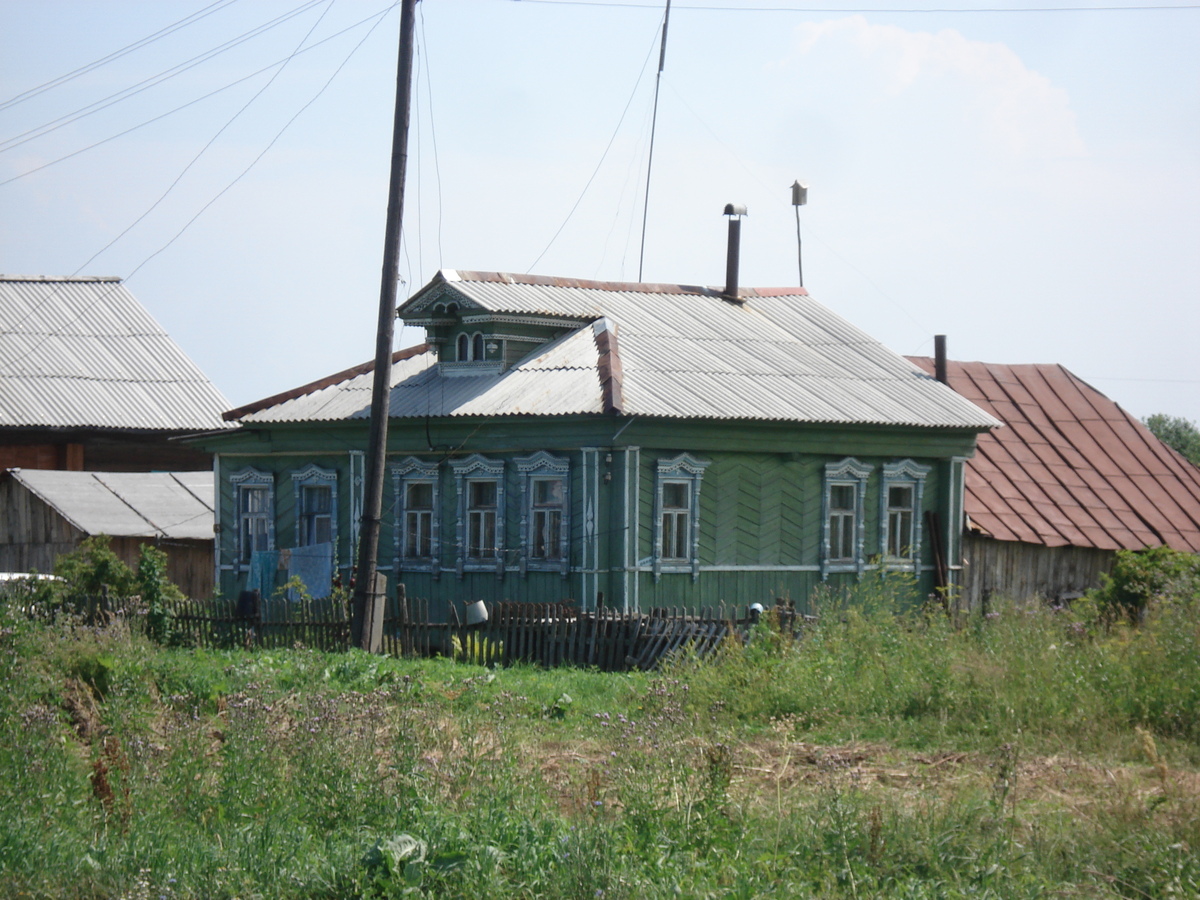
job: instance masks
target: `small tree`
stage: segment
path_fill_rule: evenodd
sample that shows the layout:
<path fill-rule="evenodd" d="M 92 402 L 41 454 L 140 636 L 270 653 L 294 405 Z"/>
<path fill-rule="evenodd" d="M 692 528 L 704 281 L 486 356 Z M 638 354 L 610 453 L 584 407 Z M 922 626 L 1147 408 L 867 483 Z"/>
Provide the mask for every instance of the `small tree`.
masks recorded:
<path fill-rule="evenodd" d="M 140 555 L 136 579 L 138 590 L 147 609 L 147 631 L 151 638 L 162 643 L 168 642 L 171 637 L 170 630 L 170 615 L 168 602 L 182 598 L 182 592 L 166 577 L 167 553 L 149 545 L 143 544 L 140 548 Z"/>
<path fill-rule="evenodd" d="M 1194 464 L 1200 466 L 1200 430 L 1195 423 L 1181 417 L 1174 417 L 1159 413 L 1146 418 L 1142 421 L 1154 435 Z"/>
<path fill-rule="evenodd" d="M 1124 615 L 1135 621 L 1141 618 L 1147 608 L 1156 601 L 1173 597 L 1190 599 L 1200 597 L 1200 555 L 1175 550 L 1161 546 L 1137 551 L 1120 550 L 1116 554 L 1111 574 L 1104 576 L 1102 587 L 1093 595 L 1099 604 L 1113 613 Z"/>
<path fill-rule="evenodd" d="M 68 601 L 76 602 L 106 594 L 123 597 L 135 594 L 137 580 L 133 571 L 110 547 L 110 538 L 105 535 L 95 535 L 84 539 L 76 550 L 61 556 L 55 561 L 54 574 L 63 579 L 65 596 Z"/>

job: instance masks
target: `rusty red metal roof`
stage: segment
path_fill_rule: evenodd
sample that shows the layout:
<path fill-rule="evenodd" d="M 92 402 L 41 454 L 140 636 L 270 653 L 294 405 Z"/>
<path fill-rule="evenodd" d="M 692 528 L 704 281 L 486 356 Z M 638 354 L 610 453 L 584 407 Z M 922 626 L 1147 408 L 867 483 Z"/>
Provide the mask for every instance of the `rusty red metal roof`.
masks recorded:
<path fill-rule="evenodd" d="M 946 374 L 951 388 L 1003 422 L 1006 427 L 978 435 L 976 456 L 967 462 L 965 506 L 969 527 L 998 540 L 1116 550 L 1163 545 L 1190 552 L 1200 552 L 1200 469 L 1157 439 L 1141 422 L 1062 366 L 1041 364 L 1011 365 L 949 361 Z M 935 371 L 932 358 L 908 357 L 927 374 Z"/>

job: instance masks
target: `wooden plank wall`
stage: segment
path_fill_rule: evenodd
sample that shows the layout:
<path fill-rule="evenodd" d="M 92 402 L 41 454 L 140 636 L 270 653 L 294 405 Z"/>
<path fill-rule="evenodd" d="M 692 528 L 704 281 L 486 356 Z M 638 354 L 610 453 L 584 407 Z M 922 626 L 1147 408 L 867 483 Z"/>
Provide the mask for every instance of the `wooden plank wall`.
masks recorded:
<path fill-rule="evenodd" d="M 1073 547 L 1050 547 L 1013 542 L 998 541 L 977 535 L 967 534 L 964 539 L 964 562 L 963 589 L 959 604 L 964 609 L 976 612 L 996 602 L 1038 599 L 1052 602 L 1100 586 L 1101 575 L 1110 571 L 1114 555 L 1112 551 Z"/>

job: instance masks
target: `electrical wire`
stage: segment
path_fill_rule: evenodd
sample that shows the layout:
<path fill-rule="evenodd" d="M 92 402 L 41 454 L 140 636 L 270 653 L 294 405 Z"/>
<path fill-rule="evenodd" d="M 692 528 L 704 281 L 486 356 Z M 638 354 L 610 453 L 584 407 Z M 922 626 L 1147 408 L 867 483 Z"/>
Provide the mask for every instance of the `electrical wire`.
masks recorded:
<path fill-rule="evenodd" d="M 701 12 L 810 13 L 827 14 L 896 14 L 1025 13 L 1183 11 L 1200 9 L 1200 4 L 1136 6 L 1129 5 L 1063 6 L 985 7 L 974 8 L 960 7 L 918 7 L 900 8 L 878 7 L 797 7 L 680 5 L 675 8 Z M 616 2 L 609 0 L 518 0 L 523 3 L 557 6 L 577 6 L 640 9 L 657 9 L 656 3 Z"/>
<path fill-rule="evenodd" d="M 0 153 L 6 152 L 119 103 L 188 71 L 272 29 L 320 4 L 324 0 L 311 0 L 299 8 L 253 29 L 216 47 L 108 96 L 6 140 L 0 142 Z"/>
<path fill-rule="evenodd" d="M 425 71 L 425 82 L 428 104 L 428 113 L 435 177 L 437 188 L 437 235 L 438 269 L 443 268 L 443 252 L 442 237 L 443 215 L 444 206 L 439 156 L 436 137 L 436 131 L 433 104 L 432 82 L 429 67 L 428 47 L 425 32 L 425 22 L 423 12 L 423 7 L 418 7 L 421 24 L 421 56 Z"/>
<path fill-rule="evenodd" d="M 138 225 L 166 199 L 187 173 L 215 142 L 277 79 L 287 65 L 297 54 L 330 10 L 334 0 L 326 0 L 327 4 L 324 11 L 290 55 L 283 62 L 272 76 L 213 136 L 185 167 L 156 201 L 132 223 L 72 272 L 69 277 L 75 276 L 113 246 Z M 48 303 L 54 300 L 61 291 L 56 287 L 45 299 L 35 305 L 19 320 L 10 326 L 14 329 L 19 328 Z M 101 299 L 106 299 L 115 288 L 106 292 Z"/>
<path fill-rule="evenodd" d="M 146 46 L 188 25 L 193 24 L 224 7 L 236 2 L 238 0 L 218 0 L 218 1 L 150 35 L 94 61 L 16 95 L 8 100 L 0 102 L 0 112 L 64 84 Z"/>
<path fill-rule="evenodd" d="M 286 62 L 287 58 L 282 58 L 251 73 L 164 113 L 160 114 L 118 133 L 102 139 L 82 148 L 18 174 L 0 182 L 1 187 L 87 152 L 161 120 L 247 81 Z M 307 47 L 297 55 L 307 53 L 358 28 L 395 8 L 399 4 L 397 0 L 386 7 Z"/>
<path fill-rule="evenodd" d="M 351 50 L 313 97 L 307 102 L 288 120 L 267 145 L 235 178 L 213 197 L 183 225 L 181 229 L 163 245 L 147 257 L 126 276 L 124 281 L 128 281 L 147 264 L 175 243 L 210 207 L 249 173 L 299 117 L 314 103 L 319 99 L 383 20 L 393 6 L 379 14 L 375 23 Z M 84 306 L 73 318 L 46 335 L 43 340 L 35 344 L 23 353 L 7 361 L 8 373 L 13 373 L 11 367 L 37 350 L 52 338 L 80 319 L 94 304 Z"/>
<path fill-rule="evenodd" d="M 598 173 L 614 143 L 636 94 L 648 66 L 653 56 L 654 46 L 658 39 L 659 31 L 657 24 L 654 33 L 655 40 L 651 42 L 650 48 L 636 81 L 615 128 L 596 166 L 580 194 L 564 220 L 543 250 L 526 271 L 531 273 L 545 255 L 563 231 L 582 201 Z"/>
<path fill-rule="evenodd" d="M 327 6 L 293 51 L 284 61 L 270 78 L 209 140 L 184 168 L 158 199 L 138 218 L 73 272 L 72 276 L 76 275 L 104 253 L 138 225 L 166 199 L 183 178 L 217 140 L 279 77 L 293 58 L 299 53 L 301 49 L 332 7 L 334 0 L 326 0 Z"/>

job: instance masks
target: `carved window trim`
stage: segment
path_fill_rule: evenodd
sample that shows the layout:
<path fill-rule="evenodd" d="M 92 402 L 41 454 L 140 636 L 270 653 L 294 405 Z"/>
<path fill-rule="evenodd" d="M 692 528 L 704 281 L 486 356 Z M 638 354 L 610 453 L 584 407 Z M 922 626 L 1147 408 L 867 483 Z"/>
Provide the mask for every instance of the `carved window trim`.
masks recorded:
<path fill-rule="evenodd" d="M 531 456 L 515 459 L 522 493 L 520 532 L 522 541 L 520 563 L 522 576 L 529 571 L 559 571 L 563 579 L 568 576 L 570 569 L 570 536 L 571 532 L 570 509 L 570 463 L 567 458 L 554 456 L 545 451 L 539 451 Z M 558 545 L 559 549 L 558 559 L 533 557 L 533 550 L 536 544 L 536 523 L 535 495 L 536 481 L 561 479 L 562 489 Z"/>
<path fill-rule="evenodd" d="M 826 464 L 822 498 L 822 537 L 821 570 L 823 579 L 832 573 L 854 572 L 861 576 L 865 569 L 865 496 L 872 467 L 850 457 L 837 462 Z M 833 488 L 850 488 L 853 492 L 852 506 L 838 509 L 852 509 L 851 539 L 853 543 L 853 555 L 832 559 L 832 517 L 835 512 L 833 505 Z M 845 517 L 839 513 L 839 521 L 844 521 Z"/>
<path fill-rule="evenodd" d="M 306 517 L 313 515 L 305 509 L 305 487 L 328 487 L 330 491 L 330 540 L 336 557 L 338 533 L 338 509 L 337 474 L 335 470 L 325 469 L 312 463 L 297 472 L 291 474 L 296 511 L 296 546 L 308 546 L 318 542 L 312 541 L 305 542 L 304 525 Z"/>
<path fill-rule="evenodd" d="M 665 573 L 691 573 L 694 582 L 699 577 L 699 545 L 700 489 L 704 473 L 710 462 L 698 460 L 686 452 L 668 460 L 662 460 L 657 463 L 654 502 L 654 554 L 653 569 L 656 582 Z M 663 531 L 664 515 L 667 511 L 664 506 L 664 487 L 668 484 L 685 486 L 688 503 L 687 516 L 687 556 L 667 558 L 663 555 L 664 535 Z"/>
<path fill-rule="evenodd" d="M 236 531 L 234 537 L 234 563 L 237 570 L 248 571 L 253 548 L 244 547 L 246 531 L 244 521 L 251 518 L 264 520 L 265 524 L 266 548 L 261 548 L 269 551 L 275 549 L 275 519 L 274 475 L 251 467 L 246 467 L 230 475 L 229 479 L 233 492 L 233 505 L 236 521 Z M 264 510 L 248 513 L 243 511 L 243 498 L 251 491 L 265 491 Z"/>
<path fill-rule="evenodd" d="M 931 466 L 919 464 L 909 458 L 898 462 L 885 464 L 882 470 L 882 480 L 880 502 L 880 545 L 882 562 L 889 568 L 907 571 L 917 571 L 921 557 L 923 514 L 923 494 L 926 478 L 931 470 Z M 890 495 L 892 487 L 911 487 L 911 499 L 908 552 L 903 554 L 892 554 L 893 518 L 900 518 L 899 509 L 893 510 Z"/>
<path fill-rule="evenodd" d="M 486 458 L 479 454 L 474 454 L 464 460 L 452 461 L 450 465 L 455 477 L 457 496 L 457 520 L 456 535 L 457 545 L 456 568 L 459 579 L 468 571 L 495 571 L 498 579 L 503 579 L 505 554 L 504 543 L 506 519 L 504 461 Z M 496 487 L 494 542 L 494 558 L 473 558 L 467 556 L 468 544 L 469 492 L 471 484 L 476 482 L 494 482 Z"/>
<path fill-rule="evenodd" d="M 415 457 L 408 457 L 391 467 L 396 508 L 394 553 L 398 571 L 431 572 L 436 579 L 440 573 L 440 488 L 439 467 L 436 462 L 423 461 Z M 408 485 L 427 484 L 431 486 L 431 507 L 428 512 L 430 556 L 410 556 L 406 554 L 410 528 L 408 501 Z"/>

